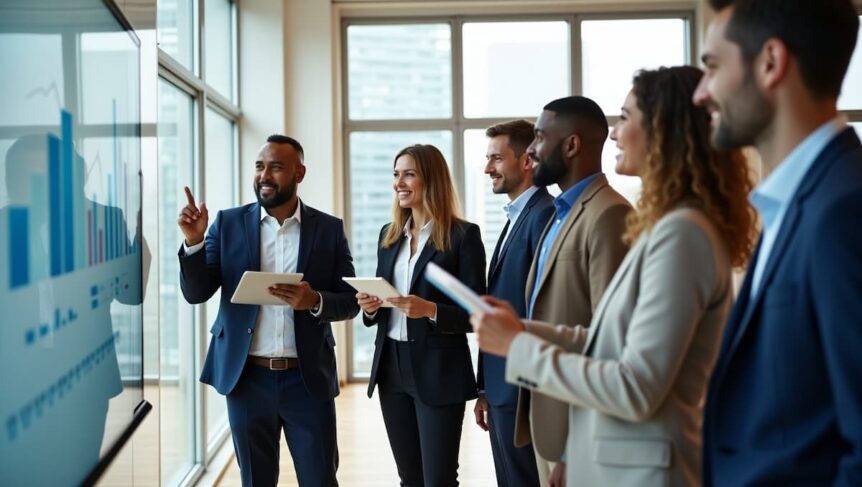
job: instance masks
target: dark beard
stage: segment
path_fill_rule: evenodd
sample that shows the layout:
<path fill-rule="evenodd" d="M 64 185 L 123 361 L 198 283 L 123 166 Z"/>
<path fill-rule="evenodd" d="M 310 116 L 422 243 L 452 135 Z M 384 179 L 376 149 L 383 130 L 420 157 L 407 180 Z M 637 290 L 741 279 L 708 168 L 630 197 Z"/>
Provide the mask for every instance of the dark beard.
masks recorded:
<path fill-rule="evenodd" d="M 263 198 L 260 193 L 260 184 L 254 185 L 254 190 L 257 200 L 261 207 L 267 209 L 279 207 L 292 199 L 296 193 L 297 183 L 295 180 L 283 188 L 279 187 L 276 187 L 276 193 L 268 198 Z"/>
<path fill-rule="evenodd" d="M 556 147 L 548 157 L 541 161 L 537 161 L 538 165 L 533 170 L 533 185 L 539 187 L 544 187 L 559 183 L 566 174 L 567 169 L 562 157 L 562 144 L 558 143 Z"/>
<path fill-rule="evenodd" d="M 720 122 L 713 132 L 712 137 L 712 143 L 718 150 L 731 150 L 755 144 L 756 140 L 763 132 L 773 117 L 774 110 L 765 98 L 758 90 L 752 73 L 750 69 L 744 79 L 741 87 L 730 102 L 726 103 L 724 112 L 720 112 Z"/>

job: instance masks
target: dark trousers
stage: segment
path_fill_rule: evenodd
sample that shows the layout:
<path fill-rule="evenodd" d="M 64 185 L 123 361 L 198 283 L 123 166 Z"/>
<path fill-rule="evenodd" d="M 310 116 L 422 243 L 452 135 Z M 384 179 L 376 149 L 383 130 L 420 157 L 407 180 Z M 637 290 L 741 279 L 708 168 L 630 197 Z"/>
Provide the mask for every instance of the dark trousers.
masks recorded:
<path fill-rule="evenodd" d="M 402 486 L 415 487 L 452 487 L 458 485 L 457 475 L 460 440 L 466 402 L 436 407 L 428 406 L 419 399 L 413 376 L 408 343 L 386 339 L 380 362 L 378 387 L 384 422 L 397 467 Z"/>
<path fill-rule="evenodd" d="M 234 445 L 244 487 L 261 487 L 276 486 L 279 472 L 280 433 L 283 429 L 288 447 L 293 460 L 298 482 L 301 487 L 337 487 L 336 473 L 338 462 L 336 438 L 336 422 L 334 399 L 321 402 L 311 397 L 305 387 L 298 368 L 276 371 L 253 365 L 247 365 L 236 387 L 227 397 L 227 407 Z"/>
<path fill-rule="evenodd" d="M 520 448 L 514 446 L 514 433 L 516 409 L 514 405 L 493 406 L 489 405 L 488 417 L 490 437 L 498 487 L 538 487 L 540 484 L 534 452 L 531 444 Z"/>

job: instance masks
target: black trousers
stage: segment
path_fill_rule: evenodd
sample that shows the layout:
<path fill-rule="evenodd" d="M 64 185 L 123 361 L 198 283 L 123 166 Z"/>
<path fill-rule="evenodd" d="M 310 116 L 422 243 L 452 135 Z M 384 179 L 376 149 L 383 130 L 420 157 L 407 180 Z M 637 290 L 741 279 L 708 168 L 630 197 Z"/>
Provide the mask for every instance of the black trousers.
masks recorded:
<path fill-rule="evenodd" d="M 460 440 L 465 408 L 465 402 L 442 406 L 430 406 L 423 403 L 418 396 L 411 365 L 409 343 L 387 339 L 384 344 L 378 376 L 379 396 L 386 430 L 396 463 L 402 486 L 415 487 L 452 487 L 458 485 L 457 475 Z"/>

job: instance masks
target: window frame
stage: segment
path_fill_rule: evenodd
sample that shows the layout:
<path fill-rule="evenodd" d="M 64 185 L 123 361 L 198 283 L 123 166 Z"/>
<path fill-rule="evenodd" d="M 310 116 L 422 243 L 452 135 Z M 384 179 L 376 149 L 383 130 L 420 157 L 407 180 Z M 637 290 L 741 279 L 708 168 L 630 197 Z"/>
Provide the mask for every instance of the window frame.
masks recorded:
<path fill-rule="evenodd" d="M 340 51 L 340 86 L 338 90 L 340 111 L 336 138 L 340 138 L 343 173 L 343 195 L 342 204 L 344 221 L 349 240 L 353 237 L 351 199 L 351 152 L 350 139 L 353 132 L 417 131 L 426 130 L 450 131 L 452 135 L 452 159 L 450 165 L 462 208 L 466 208 L 466 182 L 464 148 L 464 137 L 467 130 L 484 129 L 494 124 L 510 120 L 518 116 L 469 118 L 464 116 L 463 30 L 464 23 L 565 21 L 569 27 L 570 90 L 572 94 L 581 94 L 583 76 L 581 30 L 581 22 L 597 20 L 641 20 L 679 18 L 685 22 L 685 55 L 690 65 L 698 65 L 699 40 L 696 33 L 697 12 L 695 7 L 687 8 L 676 7 L 664 9 L 659 8 L 646 10 L 642 8 L 617 11 L 575 12 L 565 11 L 531 14 L 508 13 L 496 15 L 471 14 L 398 16 L 387 17 L 341 16 L 338 43 Z M 451 78 L 452 113 L 450 117 L 437 119 L 396 119 L 356 120 L 350 119 L 349 90 L 350 84 L 348 62 L 349 50 L 347 29 L 353 25 L 401 25 L 405 24 L 449 24 L 451 31 Z M 367 382 L 368 376 L 356 373 L 354 361 L 354 336 L 352 319 L 347 327 L 347 380 L 351 382 Z M 609 126 L 613 126 L 619 119 L 619 115 L 607 116 Z M 532 120 L 538 113 L 519 115 Z"/>

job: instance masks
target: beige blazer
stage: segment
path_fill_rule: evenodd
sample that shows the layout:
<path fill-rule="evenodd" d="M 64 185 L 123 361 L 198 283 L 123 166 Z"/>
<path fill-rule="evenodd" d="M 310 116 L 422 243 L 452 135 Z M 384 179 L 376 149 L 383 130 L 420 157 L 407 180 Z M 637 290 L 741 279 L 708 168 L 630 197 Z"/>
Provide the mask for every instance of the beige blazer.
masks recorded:
<path fill-rule="evenodd" d="M 583 192 L 575 202 L 556 238 L 550 250 L 541 276 L 532 319 L 553 323 L 588 324 L 605 289 L 629 249 L 622 241 L 626 218 L 631 210 L 630 204 L 609 185 L 605 176 L 600 174 Z M 535 451 L 543 458 L 555 462 L 559 461 L 563 452 L 567 435 L 566 419 L 568 414 L 568 404 L 538 393 L 534 393 L 522 388 L 519 392 L 515 430 L 515 446 L 522 446 L 533 442 Z M 536 270 L 539 254 L 537 250 L 526 284 L 526 298 L 529 303 L 536 278 Z M 551 227 L 551 219 L 544 233 Z"/>
<path fill-rule="evenodd" d="M 569 431 L 566 448 L 568 486 L 688 486 L 700 484 L 701 427 L 703 398 L 720 344 L 721 334 L 733 297 L 729 257 L 713 226 L 700 211 L 679 208 L 662 218 L 651 231 L 641 236 L 625 259 L 600 302 L 590 328 L 528 323 L 528 333 L 520 333 L 511 345 L 507 362 L 506 381 L 532 388 L 569 404 Z"/>

